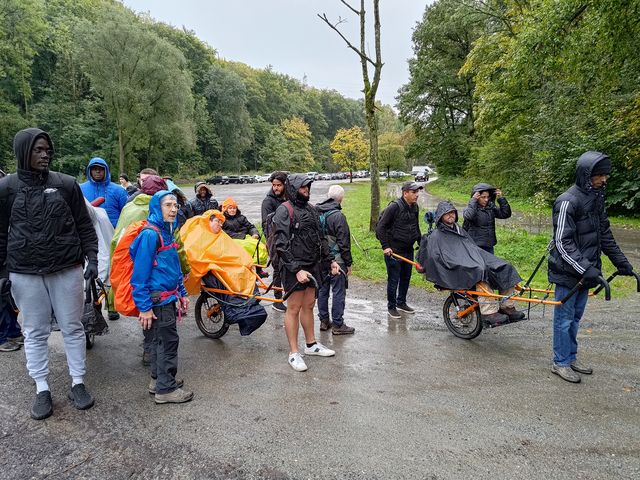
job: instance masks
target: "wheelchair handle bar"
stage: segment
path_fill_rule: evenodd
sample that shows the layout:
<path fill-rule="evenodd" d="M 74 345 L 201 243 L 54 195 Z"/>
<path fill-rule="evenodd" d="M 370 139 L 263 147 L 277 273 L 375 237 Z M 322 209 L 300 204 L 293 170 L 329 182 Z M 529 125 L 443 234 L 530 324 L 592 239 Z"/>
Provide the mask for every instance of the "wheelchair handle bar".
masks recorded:
<path fill-rule="evenodd" d="M 599 287 L 594 291 L 594 295 L 603 289 L 605 290 L 605 301 L 611 301 L 610 287 L 608 281 L 603 278 L 605 277 L 599 276 L 598 279 Z M 567 294 L 565 297 L 560 300 L 560 303 L 563 304 L 570 298 L 583 286 L 584 278 L 582 278 Z M 610 280 L 614 275 L 608 279 Z"/>
<path fill-rule="evenodd" d="M 634 276 L 636 280 L 637 293 L 638 292 L 640 292 L 640 275 L 632 270 L 632 276 Z M 616 276 L 620 275 L 620 271 L 616 271 L 607 278 L 606 283 L 610 283 Z M 604 288 L 602 283 L 601 285 L 597 287 L 594 291 L 594 295 L 599 293 L 603 288 Z"/>

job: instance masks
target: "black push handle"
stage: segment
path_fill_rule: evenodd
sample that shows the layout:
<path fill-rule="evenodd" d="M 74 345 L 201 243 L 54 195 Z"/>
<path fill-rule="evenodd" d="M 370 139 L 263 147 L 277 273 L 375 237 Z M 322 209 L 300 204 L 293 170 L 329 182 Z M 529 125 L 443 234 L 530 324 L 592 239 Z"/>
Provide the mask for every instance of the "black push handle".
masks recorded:
<path fill-rule="evenodd" d="M 619 273 L 617 271 L 606 280 L 601 276 L 598 277 L 598 281 L 600 285 L 593 291 L 594 295 L 598 294 L 603 288 L 605 291 L 605 300 L 610 302 L 611 298 L 609 282 Z"/>
<path fill-rule="evenodd" d="M 316 280 L 313 276 L 309 274 L 307 277 L 315 290 L 315 295 L 317 299 L 317 297 L 319 288 L 318 284 Z M 289 296 L 296 291 L 296 287 L 301 284 L 299 283 L 301 282 L 296 282 L 291 290 L 284 295 L 282 301 L 286 301 Z"/>
<path fill-rule="evenodd" d="M 636 280 L 636 286 L 637 292 L 640 292 L 640 275 L 634 271 L 632 271 L 630 276 L 634 276 Z M 613 280 L 616 276 L 621 275 L 619 271 L 616 271 L 607 278 L 606 282 L 609 283 Z M 602 284 L 594 291 L 594 295 L 598 293 L 604 288 Z"/>

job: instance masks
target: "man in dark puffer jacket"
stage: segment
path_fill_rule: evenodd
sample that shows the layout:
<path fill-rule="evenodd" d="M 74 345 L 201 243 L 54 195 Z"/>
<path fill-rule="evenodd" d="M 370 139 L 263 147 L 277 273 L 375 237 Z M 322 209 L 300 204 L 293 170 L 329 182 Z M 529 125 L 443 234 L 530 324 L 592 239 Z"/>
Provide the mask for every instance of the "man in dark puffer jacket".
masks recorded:
<path fill-rule="evenodd" d="M 85 279 L 95 278 L 98 273 L 98 241 L 79 186 L 73 177 L 48 170 L 54 151 L 52 141 L 47 133 L 34 127 L 17 132 L 13 145 L 18 164 L 18 172 L 0 180 L 0 266 L 6 263 L 12 285 L 12 293 L 22 317 L 25 337 L 24 344 L 29 374 L 36 382 L 37 396 L 31 411 L 32 419 L 44 419 L 52 414 L 52 400 L 47 378 L 49 372 L 48 359 L 48 343 L 51 315 L 53 311 L 62 332 L 69 371 L 72 378 L 72 387 L 69 397 L 78 409 L 89 409 L 95 402 L 83 384 L 86 370 L 86 340 L 81 318 L 83 313 L 84 299 L 83 263 L 87 258 L 88 264 L 84 275 Z"/>
<path fill-rule="evenodd" d="M 606 181 L 611 172 L 611 162 L 608 156 L 600 152 L 588 151 L 579 158 L 577 163 L 575 184 L 557 198 L 553 208 L 553 221 L 555 248 L 550 254 L 548 265 L 548 275 L 549 281 L 556 284 L 555 300 L 561 300 L 580 281 L 583 285 L 581 289 L 562 305 L 557 305 L 554 310 L 554 329 L 553 340 L 554 362 L 551 371 L 568 382 L 578 383 L 581 379 L 579 373 L 591 374 L 593 369 L 576 363 L 578 327 L 586 306 L 589 288 L 596 286 L 601 275 L 601 253 L 606 254 L 622 275 L 632 275 L 633 268 L 618 246 L 612 234 L 605 206 L 605 195 Z"/>

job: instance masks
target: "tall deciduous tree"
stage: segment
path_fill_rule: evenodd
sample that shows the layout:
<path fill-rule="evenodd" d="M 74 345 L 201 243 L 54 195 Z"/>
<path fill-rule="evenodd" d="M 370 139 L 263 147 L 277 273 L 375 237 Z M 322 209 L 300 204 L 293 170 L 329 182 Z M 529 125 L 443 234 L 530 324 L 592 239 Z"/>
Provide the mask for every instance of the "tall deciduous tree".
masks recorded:
<path fill-rule="evenodd" d="M 253 131 L 251 127 L 249 113 L 247 109 L 247 101 L 246 88 L 238 74 L 220 65 L 213 65 L 210 70 L 207 77 L 207 85 L 204 90 L 209 112 L 218 141 L 219 150 L 215 167 L 240 173 L 244 169 L 243 154 L 250 146 L 253 140 Z"/>
<path fill-rule="evenodd" d="M 152 134 L 172 125 L 188 123 L 193 109 L 193 100 L 191 94 L 191 77 L 184 67 L 185 63 L 183 55 L 167 41 L 162 39 L 141 22 L 134 20 L 119 8 L 105 9 L 95 24 L 86 24 L 79 30 L 78 43 L 78 52 L 86 74 L 91 80 L 91 84 L 104 100 L 107 112 L 114 121 L 118 140 L 119 162 L 119 172 L 125 172 L 125 161 L 134 148 L 147 148 Z M 188 141 L 193 140 L 188 136 L 182 138 Z"/>
<path fill-rule="evenodd" d="M 445 174 L 458 174 L 463 171 L 469 159 L 475 130 L 473 75 L 467 72 L 461 74 L 460 71 L 473 47 L 475 41 L 484 31 L 486 16 L 459 0 L 440 0 L 427 7 L 422 20 L 414 30 L 413 37 L 415 57 L 409 60 L 410 82 L 401 88 L 398 105 L 402 119 L 413 126 L 416 132 L 416 141 L 409 149 L 413 157 L 421 157 L 438 166 L 439 171 Z"/>
<path fill-rule="evenodd" d="M 353 171 L 365 168 L 367 166 L 368 152 L 368 145 L 363 132 L 359 127 L 353 127 L 349 129 L 339 129 L 330 145 L 332 153 L 333 161 L 343 169 L 348 170 L 351 174 L 350 181 L 353 182 Z"/>
<path fill-rule="evenodd" d="M 262 151 L 263 160 L 263 164 L 267 169 L 278 170 L 306 171 L 313 168 L 314 162 L 312 151 L 312 136 L 308 125 L 301 119 L 297 117 L 289 119 L 284 119 L 279 126 L 274 128 L 269 135 L 265 146 Z"/>
<path fill-rule="evenodd" d="M 353 13 L 359 17 L 360 25 L 360 43 L 359 47 L 354 46 L 342 33 L 337 27 L 343 22 L 342 18 L 333 24 L 325 14 L 317 15 L 343 39 L 347 46 L 357 54 L 360 60 L 364 87 L 364 107 L 370 146 L 371 199 L 370 222 L 369 227 L 372 232 L 375 228 L 379 216 L 380 202 L 378 156 L 378 126 L 376 114 L 376 96 L 381 74 L 383 63 L 381 58 L 379 0 L 372 0 L 373 4 L 375 59 L 371 58 L 367 53 L 366 46 L 366 21 L 365 0 L 361 0 L 359 9 L 354 8 L 344 0 L 340 1 Z M 373 67 L 373 79 L 369 75 L 369 66 Z"/>

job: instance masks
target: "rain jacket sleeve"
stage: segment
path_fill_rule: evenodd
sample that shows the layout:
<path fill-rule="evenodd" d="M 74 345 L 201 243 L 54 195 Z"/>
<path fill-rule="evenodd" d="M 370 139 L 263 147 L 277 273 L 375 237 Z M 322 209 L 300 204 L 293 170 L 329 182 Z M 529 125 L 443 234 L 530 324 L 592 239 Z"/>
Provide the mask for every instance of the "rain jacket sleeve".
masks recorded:
<path fill-rule="evenodd" d="M 494 208 L 494 212 L 495 218 L 506 219 L 510 218 L 512 214 L 510 206 L 506 198 L 501 197 L 497 199 L 498 206 L 497 204 Z"/>
<path fill-rule="evenodd" d="M 132 296 L 135 304 L 140 312 L 145 312 L 151 310 L 153 306 L 151 298 L 151 290 L 150 281 L 154 260 L 158 246 L 158 235 L 155 231 L 148 229 L 143 229 L 138 236 L 130 248 L 130 253 L 133 260 L 133 271 L 131 277 L 131 284 L 133 288 Z"/>
<path fill-rule="evenodd" d="M 333 232 L 336 240 L 336 244 L 342 260 L 347 267 L 351 266 L 353 262 L 351 252 L 351 236 L 349 227 L 346 218 L 342 212 L 337 213 L 328 217 L 329 231 Z"/>
<path fill-rule="evenodd" d="M 555 204 L 553 213 L 555 230 L 555 234 L 554 239 L 556 248 L 560 254 L 563 260 L 575 270 L 579 276 L 582 276 L 587 269 L 591 266 L 591 262 L 583 256 L 581 251 L 575 240 L 577 236 L 575 218 L 575 210 L 572 202 L 565 200 Z"/>
<path fill-rule="evenodd" d="M 83 194 L 78 184 L 74 183 L 71 194 L 69 205 L 76 224 L 76 228 L 80 239 L 84 255 L 89 259 L 97 259 L 98 251 L 98 239 L 86 206 Z"/>
<path fill-rule="evenodd" d="M 242 227 L 247 233 L 247 234 L 252 236 L 254 235 L 258 235 L 259 233 L 256 227 L 244 216 L 243 215 L 241 221 Z"/>
<path fill-rule="evenodd" d="M 606 210 L 601 213 L 600 220 L 600 242 L 602 251 L 611 261 L 617 268 L 623 267 L 629 263 L 626 257 L 617 244 L 613 236 L 610 226 L 610 222 L 607 215 Z"/>

